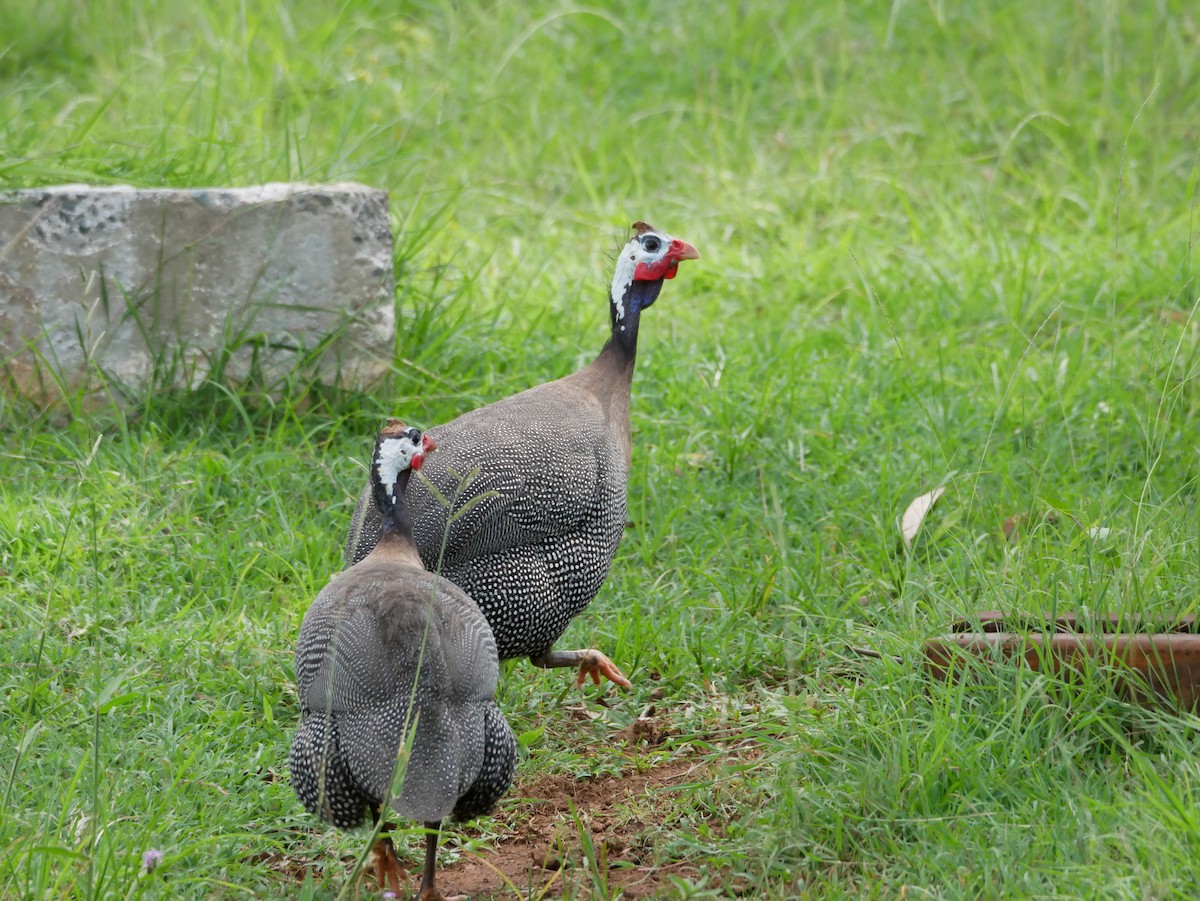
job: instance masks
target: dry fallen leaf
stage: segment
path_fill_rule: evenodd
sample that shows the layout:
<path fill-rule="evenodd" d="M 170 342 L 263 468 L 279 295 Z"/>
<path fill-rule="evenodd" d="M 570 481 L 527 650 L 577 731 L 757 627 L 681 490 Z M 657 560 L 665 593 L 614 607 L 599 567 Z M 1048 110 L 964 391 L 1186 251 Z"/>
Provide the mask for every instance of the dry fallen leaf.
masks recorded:
<path fill-rule="evenodd" d="M 936 501 L 945 492 L 942 486 L 913 499 L 905 510 L 900 520 L 900 530 L 906 546 L 910 548 L 918 533 L 924 519 Z"/>
<path fill-rule="evenodd" d="M 1005 538 L 1011 541 L 1016 541 L 1020 535 L 1020 526 L 1026 518 L 1026 514 L 1019 513 L 1008 517 L 1004 520 L 1001 527 Z"/>

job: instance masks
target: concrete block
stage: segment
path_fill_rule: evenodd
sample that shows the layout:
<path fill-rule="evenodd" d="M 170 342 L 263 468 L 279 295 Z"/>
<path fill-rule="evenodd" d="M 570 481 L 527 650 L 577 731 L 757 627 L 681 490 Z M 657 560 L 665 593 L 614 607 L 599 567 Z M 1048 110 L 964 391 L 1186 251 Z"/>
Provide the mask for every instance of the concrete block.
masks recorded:
<path fill-rule="evenodd" d="M 387 193 L 354 184 L 319 185 L 269 184 L 241 189 L 169 190 L 71 185 L 0 193 L 0 386 L 47 404 L 64 391 L 103 394 L 105 383 L 137 389 L 193 386 L 210 377 L 235 385 L 249 380 L 269 389 L 298 367 L 327 383 L 365 387 L 385 373 L 392 355 L 394 336 L 392 250 Z"/>

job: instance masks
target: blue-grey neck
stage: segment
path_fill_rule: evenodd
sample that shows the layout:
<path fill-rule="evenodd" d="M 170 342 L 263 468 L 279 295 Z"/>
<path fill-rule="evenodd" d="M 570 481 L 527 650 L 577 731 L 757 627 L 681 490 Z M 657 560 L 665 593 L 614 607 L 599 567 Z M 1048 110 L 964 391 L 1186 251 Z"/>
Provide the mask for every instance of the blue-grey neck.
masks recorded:
<path fill-rule="evenodd" d="M 635 280 L 631 282 L 624 294 L 622 301 L 624 315 L 618 318 L 618 308 L 616 302 L 610 302 L 610 320 L 612 335 L 609 344 L 614 345 L 631 361 L 636 357 L 637 338 L 641 312 L 655 302 L 663 286 L 663 279 L 650 281 Z"/>
<path fill-rule="evenodd" d="M 372 467 L 372 488 L 376 507 L 381 517 L 383 534 L 391 533 L 403 537 L 412 538 L 412 521 L 405 495 L 411 476 L 411 469 L 406 469 L 400 472 L 392 489 L 392 494 L 390 498 L 386 487 L 380 478 L 377 467 Z"/>

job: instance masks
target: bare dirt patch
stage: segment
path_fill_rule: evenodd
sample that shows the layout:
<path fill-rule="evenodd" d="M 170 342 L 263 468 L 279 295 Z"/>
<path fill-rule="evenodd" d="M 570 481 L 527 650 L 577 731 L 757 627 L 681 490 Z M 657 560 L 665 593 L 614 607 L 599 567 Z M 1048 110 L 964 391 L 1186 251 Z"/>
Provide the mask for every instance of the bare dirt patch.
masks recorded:
<path fill-rule="evenodd" d="M 483 855 L 471 854 L 441 870 L 437 886 L 447 894 L 468 894 L 472 899 L 557 898 L 568 892 L 572 897 L 611 896 L 619 890 L 624 898 L 635 899 L 661 896 L 673 877 L 696 878 L 698 869 L 686 860 L 664 861 L 652 852 L 649 831 L 663 823 L 673 806 L 672 795 L 684 787 L 705 781 L 712 762 L 689 755 L 642 768 L 633 760 L 620 774 L 586 778 L 563 775 L 546 776 L 515 786 L 519 804 L 507 809 L 510 833 L 494 842 L 492 850 Z"/>
<path fill-rule="evenodd" d="M 724 826 L 710 804 L 716 796 L 741 791 L 747 770 L 755 768 L 763 753 L 757 743 L 739 734 L 694 733 L 686 740 L 651 707 L 625 728 L 609 732 L 609 746 L 578 757 L 583 773 L 565 772 L 518 779 L 494 817 L 484 824 L 446 825 L 439 855 L 437 886 L 446 896 L 465 895 L 474 901 L 553 901 L 557 899 L 643 899 L 678 895 L 674 880 L 702 881 L 736 895 L 749 890 L 745 878 L 710 860 L 699 848 L 721 836 Z M 265 853 L 251 860 L 278 873 L 286 881 L 300 882 L 315 864 L 308 855 Z M 414 896 L 424 841 L 407 835 L 400 858 L 413 876 L 403 897 Z M 365 875 L 357 890 L 377 898 L 374 880 Z M 348 880 L 355 866 L 355 856 L 343 855 L 340 861 Z M 583 708 L 566 708 L 569 718 L 592 718 Z M 707 838 L 692 846 L 686 839 L 702 827 Z"/>

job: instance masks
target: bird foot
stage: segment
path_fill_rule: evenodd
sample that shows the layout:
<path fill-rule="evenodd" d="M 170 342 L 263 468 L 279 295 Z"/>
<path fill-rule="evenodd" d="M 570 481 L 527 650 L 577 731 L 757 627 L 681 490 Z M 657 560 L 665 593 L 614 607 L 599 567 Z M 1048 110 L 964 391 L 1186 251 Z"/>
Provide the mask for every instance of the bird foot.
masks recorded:
<path fill-rule="evenodd" d="M 594 648 L 568 651 L 548 650 L 529 658 L 534 665 L 544 668 L 578 667 L 577 685 L 582 685 L 589 676 L 597 685 L 601 684 L 601 676 L 605 677 L 626 690 L 631 687 L 631 683 L 607 656 Z"/>
<path fill-rule="evenodd" d="M 580 662 L 577 677 L 577 686 L 582 686 L 589 676 L 597 686 L 601 684 L 601 676 L 605 677 L 622 688 L 627 689 L 631 688 L 631 683 L 608 657 L 598 650 L 589 649 L 582 652 L 583 656 Z"/>
<path fill-rule="evenodd" d="M 419 901 L 469 901 L 469 896 L 463 895 L 445 896 L 440 891 L 435 888 L 428 888 L 421 891 L 419 897 Z"/>
<path fill-rule="evenodd" d="M 388 889 L 398 897 L 401 893 L 401 884 L 409 880 L 411 874 L 401 865 L 395 852 L 394 844 L 390 836 L 383 836 L 378 839 L 372 849 L 369 865 L 379 886 Z"/>

